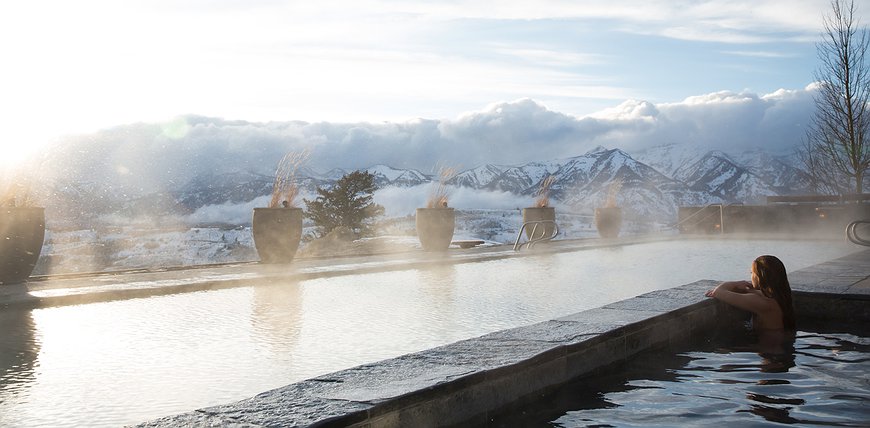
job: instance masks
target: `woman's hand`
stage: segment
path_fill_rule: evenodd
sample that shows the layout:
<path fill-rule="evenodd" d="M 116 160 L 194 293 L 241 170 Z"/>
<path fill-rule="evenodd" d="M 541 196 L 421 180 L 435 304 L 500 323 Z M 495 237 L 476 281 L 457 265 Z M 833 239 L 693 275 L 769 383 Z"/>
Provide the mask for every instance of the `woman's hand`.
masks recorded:
<path fill-rule="evenodd" d="M 752 284 L 748 281 L 742 280 L 740 281 L 729 281 L 721 283 L 716 287 L 704 293 L 706 297 L 716 297 L 723 292 L 730 292 L 743 294 L 752 291 Z"/>

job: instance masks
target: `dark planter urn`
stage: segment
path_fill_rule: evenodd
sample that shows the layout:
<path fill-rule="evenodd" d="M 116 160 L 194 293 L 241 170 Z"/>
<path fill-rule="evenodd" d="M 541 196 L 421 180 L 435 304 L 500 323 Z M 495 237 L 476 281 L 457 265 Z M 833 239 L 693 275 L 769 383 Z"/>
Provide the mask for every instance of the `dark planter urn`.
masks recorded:
<path fill-rule="evenodd" d="M 526 236 L 530 241 L 552 236 L 555 226 L 555 208 L 551 207 L 529 207 L 522 210 L 523 223 L 538 221 L 548 221 L 545 223 L 538 223 L 536 228 L 534 224 L 530 224 L 525 227 L 525 232 Z"/>
<path fill-rule="evenodd" d="M 0 208 L 0 284 L 10 284 L 22 282 L 30 276 L 39 258 L 43 244 L 45 232 L 45 221 L 44 208 L 38 207 L 14 207 L 10 208 Z"/>
<path fill-rule="evenodd" d="M 302 223 L 303 213 L 301 208 L 254 208 L 252 226 L 255 246 L 262 263 L 290 263 L 293 259 L 300 244 L 302 233 Z"/>
<path fill-rule="evenodd" d="M 614 238 L 618 237 L 621 228 L 622 220 L 622 210 L 618 207 L 607 207 L 603 208 L 595 208 L 595 222 L 599 235 L 604 238 Z"/>
<path fill-rule="evenodd" d="M 446 251 L 452 241 L 455 225 L 455 214 L 453 208 L 418 208 L 416 212 L 416 226 L 418 237 L 422 246 L 425 251 Z"/>

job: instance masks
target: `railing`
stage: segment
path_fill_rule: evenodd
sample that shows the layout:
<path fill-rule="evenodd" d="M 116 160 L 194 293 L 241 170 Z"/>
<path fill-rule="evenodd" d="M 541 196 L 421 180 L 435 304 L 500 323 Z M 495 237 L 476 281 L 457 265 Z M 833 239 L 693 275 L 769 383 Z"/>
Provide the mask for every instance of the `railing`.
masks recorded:
<path fill-rule="evenodd" d="M 719 207 L 720 227 L 720 233 L 724 233 L 724 208 L 723 204 L 709 204 L 688 216 L 682 220 L 676 223 L 673 227 L 679 230 L 679 228 L 682 224 L 708 210 L 706 208 L 717 206 Z M 713 213 L 707 215 L 695 222 L 695 224 L 700 223 L 715 214 Z"/>
<path fill-rule="evenodd" d="M 850 223 L 846 228 L 846 235 L 847 239 L 853 243 L 860 245 L 866 246 L 870 246 L 870 239 L 861 238 L 858 235 L 857 229 L 860 224 L 870 225 L 870 220 L 858 220 Z"/>
<path fill-rule="evenodd" d="M 538 242 L 551 240 L 557 236 L 559 232 L 557 223 L 552 220 L 540 220 L 538 221 L 531 221 L 523 223 L 518 233 L 513 249 L 517 251 L 521 249 L 524 244 L 530 249 L 534 244 Z M 520 245 L 520 241 L 526 228 L 532 226 L 531 232 L 529 234 L 529 241 Z M 546 234 L 547 225 L 552 225 L 552 232 L 548 237 Z M 540 232 L 541 237 L 535 237 L 539 227 L 541 227 Z"/>
<path fill-rule="evenodd" d="M 847 193 L 839 195 L 796 195 L 768 196 L 766 199 L 768 205 L 773 204 L 834 204 L 865 203 L 870 201 L 870 193 Z"/>

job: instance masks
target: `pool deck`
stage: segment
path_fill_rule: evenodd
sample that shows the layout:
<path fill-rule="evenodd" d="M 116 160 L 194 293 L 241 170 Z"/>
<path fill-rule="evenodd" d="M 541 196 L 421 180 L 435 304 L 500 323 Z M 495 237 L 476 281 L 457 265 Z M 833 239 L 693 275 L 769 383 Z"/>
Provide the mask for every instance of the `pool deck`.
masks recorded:
<path fill-rule="evenodd" d="M 702 280 L 670 289 L 656 291 L 575 314 L 527 326 L 500 331 L 419 352 L 335 372 L 268 391 L 241 401 L 192 411 L 145 422 L 140 427 L 213 426 L 254 427 L 349 426 L 353 427 L 444 426 L 484 426 L 494 413 L 514 404 L 527 402 L 560 385 L 624 361 L 645 350 L 684 340 L 699 330 L 729 318 L 736 320 L 745 315 L 703 295 L 719 281 Z M 281 281 L 374 271 L 404 269 L 436 263 L 460 263 L 529 255 L 506 246 L 452 251 L 444 255 L 425 253 L 333 259 L 302 259 L 285 266 L 267 266 L 251 263 L 187 269 L 44 277 L 16 286 L 0 286 L 0 306 L 44 307 L 230 287 L 265 281 Z M 870 322 L 870 248 L 855 253 L 789 273 L 797 310 L 804 318 L 834 316 Z M 556 242 L 536 248 L 533 253 L 581 250 L 584 245 L 602 246 L 600 242 Z M 633 241 L 620 239 L 612 245 L 624 245 Z"/>

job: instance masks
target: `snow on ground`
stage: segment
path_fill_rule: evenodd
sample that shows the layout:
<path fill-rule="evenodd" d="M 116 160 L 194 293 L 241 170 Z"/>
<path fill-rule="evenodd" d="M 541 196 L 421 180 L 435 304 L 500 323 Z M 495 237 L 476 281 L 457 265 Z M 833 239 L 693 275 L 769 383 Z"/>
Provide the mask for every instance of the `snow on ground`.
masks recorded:
<path fill-rule="evenodd" d="M 173 223 L 169 226 L 160 227 L 158 221 L 151 224 L 109 225 L 82 230 L 47 230 L 45 242 L 40 260 L 34 271 L 35 275 L 139 269 L 145 269 L 254 261 L 258 259 L 249 225 L 231 225 L 187 227 Z M 457 210 L 454 240 L 483 240 L 487 246 L 514 243 L 522 223 L 521 211 L 517 209 L 503 210 L 492 209 L 488 210 Z M 379 224 L 378 233 L 374 239 L 390 243 L 394 247 L 419 249 L 413 215 L 383 219 Z M 591 215 L 560 212 L 557 208 L 557 221 L 560 233 L 557 239 L 573 239 L 598 237 Z M 651 232 L 658 227 L 652 224 L 626 224 L 623 228 L 625 235 Z M 314 234 L 313 226 L 306 224 L 304 235 L 310 239 Z"/>
<path fill-rule="evenodd" d="M 198 265 L 257 260 L 249 227 L 226 228 L 216 227 L 193 227 L 186 229 L 163 229 L 155 228 L 147 230 L 132 226 L 128 227 L 118 227 L 65 231 L 47 231 L 41 257 L 34 274 L 52 274 Z"/>

